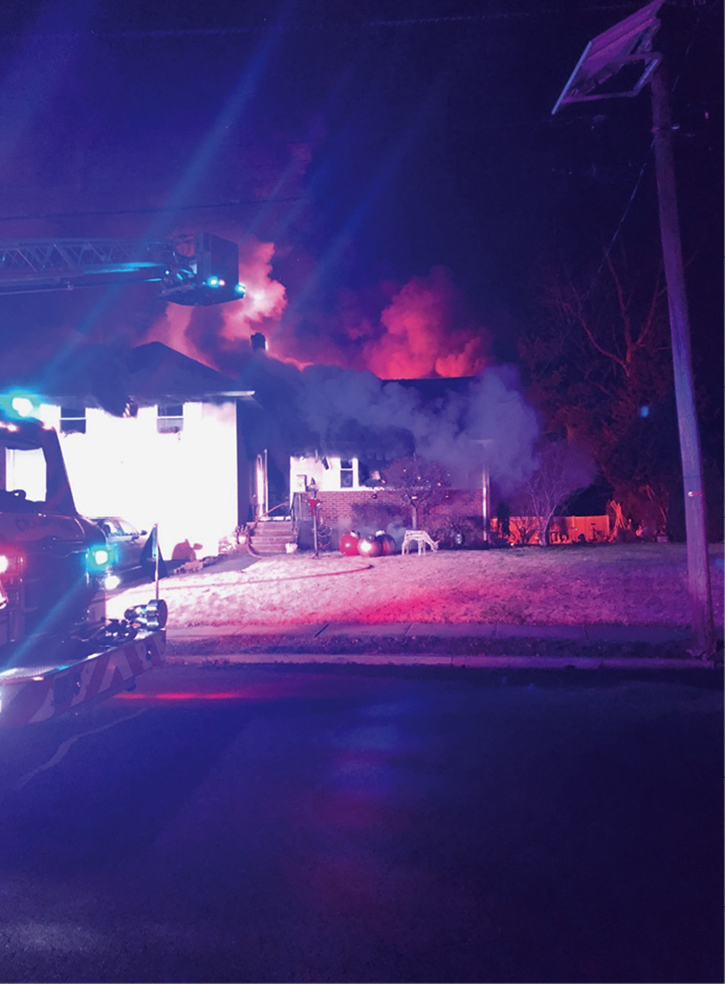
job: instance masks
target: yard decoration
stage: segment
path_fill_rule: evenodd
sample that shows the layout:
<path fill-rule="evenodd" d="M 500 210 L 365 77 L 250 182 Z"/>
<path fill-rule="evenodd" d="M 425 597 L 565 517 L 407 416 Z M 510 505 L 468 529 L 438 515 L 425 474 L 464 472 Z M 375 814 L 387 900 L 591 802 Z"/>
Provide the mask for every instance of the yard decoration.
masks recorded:
<path fill-rule="evenodd" d="M 383 551 L 383 546 L 379 539 L 375 536 L 365 536 L 360 539 L 358 543 L 358 552 L 361 556 L 370 557 L 380 556 Z"/>
<path fill-rule="evenodd" d="M 438 550 L 438 543 L 432 539 L 426 531 L 414 530 L 407 530 L 405 534 L 401 550 L 401 554 L 408 554 L 410 549 L 411 544 L 415 543 L 417 545 L 418 555 L 423 555 L 428 547 L 434 552 Z"/>
<path fill-rule="evenodd" d="M 360 539 L 359 534 L 351 530 L 350 532 L 343 534 L 339 542 L 339 551 L 345 556 L 356 556 L 359 552 L 358 548 Z"/>
<path fill-rule="evenodd" d="M 376 537 L 380 542 L 382 549 L 382 555 L 387 556 L 395 554 L 396 550 L 396 541 L 391 535 L 382 530 L 375 533 Z"/>

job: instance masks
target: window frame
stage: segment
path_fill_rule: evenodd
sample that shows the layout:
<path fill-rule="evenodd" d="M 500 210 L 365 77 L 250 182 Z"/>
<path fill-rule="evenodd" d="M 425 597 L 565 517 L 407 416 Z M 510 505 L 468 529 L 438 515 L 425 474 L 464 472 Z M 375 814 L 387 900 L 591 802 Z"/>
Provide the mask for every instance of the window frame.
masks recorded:
<path fill-rule="evenodd" d="M 160 434 L 180 434 L 184 428 L 184 404 L 157 404 L 157 432 Z"/>
<path fill-rule="evenodd" d="M 72 434 L 76 433 L 83 434 L 87 434 L 87 411 L 85 407 L 80 407 L 60 406 L 59 431 L 62 434 Z"/>

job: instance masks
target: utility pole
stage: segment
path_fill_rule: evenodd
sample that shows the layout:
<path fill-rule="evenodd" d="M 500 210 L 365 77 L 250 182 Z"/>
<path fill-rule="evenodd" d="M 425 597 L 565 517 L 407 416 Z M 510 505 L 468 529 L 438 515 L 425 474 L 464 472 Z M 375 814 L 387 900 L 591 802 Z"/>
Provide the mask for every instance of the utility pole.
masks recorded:
<path fill-rule="evenodd" d="M 672 136 L 672 126 L 664 62 L 652 75 L 650 86 L 652 108 L 655 162 L 662 247 L 667 287 L 675 389 L 683 477 L 688 567 L 688 583 L 692 615 L 692 626 L 698 651 L 707 656 L 714 655 L 716 642 L 712 606 L 704 490 L 703 485 L 700 442 L 695 403 L 690 340 L 690 327 L 677 203 Z"/>
<path fill-rule="evenodd" d="M 651 88 L 655 161 L 663 257 L 667 287 L 676 400 L 684 487 L 688 573 L 692 632 L 697 654 L 707 658 L 714 658 L 716 643 L 713 616 L 700 445 L 695 403 L 690 342 L 690 330 L 676 192 L 671 118 L 663 56 L 653 48 L 653 40 L 660 26 L 657 16 L 664 0 L 653 0 L 649 4 L 588 43 L 552 112 L 569 103 L 636 96 L 648 82 Z M 618 91 L 614 80 L 619 77 L 623 80 Z M 632 84 L 632 71 L 638 76 Z"/>

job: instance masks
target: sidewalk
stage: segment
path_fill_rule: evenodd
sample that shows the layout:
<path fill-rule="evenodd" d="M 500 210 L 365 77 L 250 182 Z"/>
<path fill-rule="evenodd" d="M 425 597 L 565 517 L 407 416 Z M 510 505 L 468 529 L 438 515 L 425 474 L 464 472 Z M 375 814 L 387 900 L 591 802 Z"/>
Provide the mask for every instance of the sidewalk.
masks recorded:
<path fill-rule="evenodd" d="M 547 625 L 408 623 L 376 624 L 350 624 L 335 622 L 289 626 L 251 625 L 168 627 L 168 662 L 218 665 L 268 663 L 353 663 L 369 665 L 441 665 L 486 668 L 548 668 L 707 669 L 714 670 L 713 664 L 689 653 L 690 631 L 657 626 L 595 625 Z M 722 669 L 722 645 L 716 668 Z"/>

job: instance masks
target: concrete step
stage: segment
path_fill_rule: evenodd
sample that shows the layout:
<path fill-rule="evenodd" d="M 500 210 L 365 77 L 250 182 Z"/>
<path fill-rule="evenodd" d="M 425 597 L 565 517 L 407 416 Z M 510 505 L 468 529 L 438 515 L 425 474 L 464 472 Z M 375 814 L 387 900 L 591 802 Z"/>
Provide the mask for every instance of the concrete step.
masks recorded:
<path fill-rule="evenodd" d="M 289 529 L 283 530 L 268 531 L 266 530 L 262 531 L 258 530 L 254 531 L 252 535 L 253 539 L 260 541 L 283 541 L 293 538 L 293 530 L 290 525 Z"/>
<path fill-rule="evenodd" d="M 286 544 L 294 539 L 292 519 L 260 521 L 255 528 L 251 538 L 251 547 L 256 553 L 266 555 L 286 553 Z"/>

